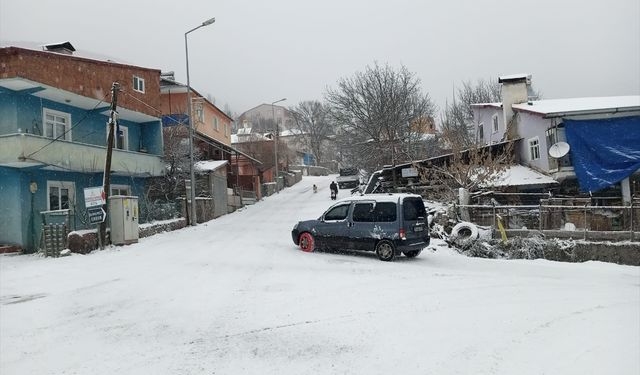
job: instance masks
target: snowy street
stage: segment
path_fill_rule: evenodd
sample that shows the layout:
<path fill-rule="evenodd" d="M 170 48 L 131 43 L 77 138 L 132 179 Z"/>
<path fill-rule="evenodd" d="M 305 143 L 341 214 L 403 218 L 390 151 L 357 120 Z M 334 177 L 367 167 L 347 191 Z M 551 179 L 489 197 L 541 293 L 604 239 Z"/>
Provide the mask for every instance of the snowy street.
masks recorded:
<path fill-rule="evenodd" d="M 317 218 L 330 204 L 328 183 L 336 177 L 306 177 L 298 184 L 245 209 L 195 227 L 142 239 L 138 244 L 56 259 L 33 256 L 0 256 L 0 374 L 440 374 L 640 374 L 640 268 L 595 262 L 577 264 L 535 260 L 493 260 L 464 257 L 434 239 L 431 247 L 413 260 L 401 256 L 391 263 L 379 261 L 374 253 L 303 253 L 292 242 L 290 231 L 298 220 Z M 316 195 L 311 189 L 314 183 L 320 188 Z M 349 192 L 340 190 L 339 199 Z"/>

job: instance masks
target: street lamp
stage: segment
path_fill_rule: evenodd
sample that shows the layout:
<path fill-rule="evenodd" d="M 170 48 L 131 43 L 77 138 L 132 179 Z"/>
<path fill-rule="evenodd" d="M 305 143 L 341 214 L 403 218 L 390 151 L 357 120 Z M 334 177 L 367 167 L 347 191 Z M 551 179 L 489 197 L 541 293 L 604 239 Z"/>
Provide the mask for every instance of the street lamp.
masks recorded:
<path fill-rule="evenodd" d="M 278 178 L 278 153 L 277 155 L 278 143 L 279 129 L 275 116 L 274 108 L 274 104 L 281 102 L 286 100 L 286 98 L 282 98 L 282 99 L 275 101 L 271 103 L 272 111 L 272 115 L 274 123 L 275 130 L 274 135 L 274 143 L 275 165 L 275 176 L 276 188 L 276 192 L 279 193 Z"/>
<path fill-rule="evenodd" d="M 191 202 L 191 214 L 190 218 L 192 227 L 197 225 L 195 193 L 196 189 L 196 183 L 194 175 L 193 138 L 194 134 L 193 127 L 193 122 L 191 116 L 190 80 L 189 71 L 188 46 L 188 40 L 187 38 L 188 34 L 202 27 L 210 25 L 215 22 L 215 18 L 210 18 L 202 23 L 202 24 L 188 31 L 184 34 L 185 44 L 186 65 L 187 85 L 187 111 L 189 130 L 189 146 L 190 168 L 191 192 L 190 190 Z"/>

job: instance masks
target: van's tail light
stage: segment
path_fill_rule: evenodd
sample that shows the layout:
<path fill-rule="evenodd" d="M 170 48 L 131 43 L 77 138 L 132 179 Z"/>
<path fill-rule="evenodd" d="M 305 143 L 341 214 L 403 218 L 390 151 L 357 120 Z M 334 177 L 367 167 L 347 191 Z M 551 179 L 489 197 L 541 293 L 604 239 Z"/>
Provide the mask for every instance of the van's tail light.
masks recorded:
<path fill-rule="evenodd" d="M 406 240 L 406 233 L 404 228 L 401 228 L 399 231 L 399 236 L 401 240 Z"/>

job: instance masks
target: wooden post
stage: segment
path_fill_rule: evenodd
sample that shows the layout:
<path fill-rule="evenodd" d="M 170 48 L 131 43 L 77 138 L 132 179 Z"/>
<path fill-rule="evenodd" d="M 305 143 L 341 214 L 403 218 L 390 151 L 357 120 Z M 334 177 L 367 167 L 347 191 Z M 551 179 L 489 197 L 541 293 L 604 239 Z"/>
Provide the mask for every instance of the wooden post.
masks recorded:
<path fill-rule="evenodd" d="M 102 250 L 104 246 L 106 238 L 106 217 L 108 213 L 108 199 L 110 195 L 110 176 L 112 153 L 114 142 L 114 129 L 117 124 L 117 96 L 119 89 L 119 83 L 115 81 L 112 85 L 112 97 L 110 118 L 108 124 L 107 151 L 106 150 L 105 166 L 103 176 L 103 188 L 106 198 L 106 202 L 103 206 L 105 213 L 105 221 L 100 224 L 98 236 L 100 237 L 99 242 Z"/>

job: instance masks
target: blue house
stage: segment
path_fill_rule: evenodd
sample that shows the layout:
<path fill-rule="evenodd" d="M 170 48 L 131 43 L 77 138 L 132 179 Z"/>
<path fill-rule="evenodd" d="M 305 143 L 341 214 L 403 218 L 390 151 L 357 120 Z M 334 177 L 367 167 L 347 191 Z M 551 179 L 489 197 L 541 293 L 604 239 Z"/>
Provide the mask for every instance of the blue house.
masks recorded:
<path fill-rule="evenodd" d="M 106 152 L 106 140 L 112 82 L 119 82 L 121 89 L 118 99 L 119 128 L 111 166 L 111 195 L 119 194 L 140 196 L 141 211 L 144 211 L 145 180 L 150 177 L 162 175 L 164 170 L 162 159 L 163 151 L 162 126 L 159 112 L 155 109 L 160 107 L 159 70 L 145 68 L 77 56 L 71 43 L 64 43 L 37 50 L 15 47 L 0 48 L 0 196 L 3 202 L 0 206 L 0 244 L 17 245 L 28 251 L 38 249 L 41 239 L 41 228 L 43 223 L 66 221 L 70 230 L 90 228 L 84 201 L 84 188 L 102 186 Z"/>

